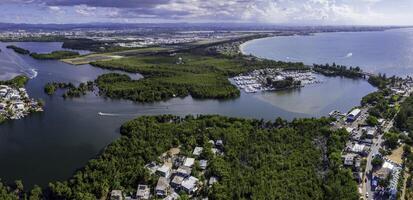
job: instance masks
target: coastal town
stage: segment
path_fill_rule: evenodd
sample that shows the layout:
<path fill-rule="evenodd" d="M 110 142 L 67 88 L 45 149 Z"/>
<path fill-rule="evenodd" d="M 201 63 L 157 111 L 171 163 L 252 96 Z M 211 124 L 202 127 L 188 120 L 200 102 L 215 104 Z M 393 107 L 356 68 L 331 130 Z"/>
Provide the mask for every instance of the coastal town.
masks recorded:
<path fill-rule="evenodd" d="M 224 144 L 223 140 L 208 140 L 208 149 L 199 146 L 195 147 L 190 155 L 185 155 L 179 147 L 173 148 L 163 154 L 159 157 L 159 161 L 153 161 L 144 166 L 153 176 L 157 177 L 156 187 L 152 188 L 148 185 L 141 184 L 137 186 L 136 193 L 129 194 L 121 190 L 112 190 L 110 193 L 110 200 L 139 200 L 158 199 L 171 200 L 180 199 L 182 194 L 190 198 L 194 196 L 199 196 L 204 187 L 209 187 L 218 182 L 218 177 L 205 174 L 209 162 L 204 155 L 205 151 L 209 151 L 213 153 L 213 156 L 224 156 Z"/>
<path fill-rule="evenodd" d="M 30 98 L 25 88 L 16 88 L 11 86 L 5 85 L 0 85 L 0 122 L 10 119 L 20 119 L 24 117 L 33 112 L 39 112 L 43 111 L 41 102 L 35 100 Z"/>
<path fill-rule="evenodd" d="M 363 199 L 397 199 L 401 188 L 403 188 L 402 172 L 404 168 L 402 156 L 402 144 L 400 140 L 396 141 L 398 146 L 395 150 L 391 150 L 388 145 L 386 139 L 386 134 L 393 129 L 394 119 L 397 113 L 395 113 L 389 117 L 377 119 L 371 115 L 371 111 L 377 102 L 373 102 L 355 108 L 348 113 L 341 113 L 338 111 L 332 111 L 329 116 L 338 119 L 332 124 L 334 128 L 339 129 L 343 128 L 348 132 L 350 136 L 345 148 L 342 153 L 343 166 L 351 170 L 354 178 L 359 184 L 359 193 Z M 409 97 L 413 91 L 413 80 L 409 77 L 396 82 L 387 88 L 391 92 L 383 98 L 390 99 L 398 96 L 398 100 L 387 105 L 391 108 L 397 107 L 404 102 L 405 99 Z M 404 132 L 400 134 L 408 135 L 410 133 Z"/>

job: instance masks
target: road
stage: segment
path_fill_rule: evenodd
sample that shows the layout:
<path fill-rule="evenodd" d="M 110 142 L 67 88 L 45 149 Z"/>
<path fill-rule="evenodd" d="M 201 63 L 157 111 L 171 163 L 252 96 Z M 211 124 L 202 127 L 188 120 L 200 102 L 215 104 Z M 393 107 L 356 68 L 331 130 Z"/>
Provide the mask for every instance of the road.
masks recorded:
<path fill-rule="evenodd" d="M 372 168 L 371 161 L 374 155 L 378 153 L 381 146 L 384 141 L 382 137 L 383 137 L 383 134 L 379 134 L 377 138 L 373 140 L 373 144 L 371 148 L 371 150 L 367 158 L 366 170 L 365 171 L 363 175 L 365 181 L 363 181 L 362 188 L 362 194 L 364 198 L 370 200 L 377 199 L 379 198 L 374 198 L 373 191 L 371 191 L 371 176 Z M 392 128 L 394 124 L 394 120 L 398 113 L 399 112 L 397 112 L 392 119 L 385 126 L 382 131 L 382 133 L 386 133 L 387 132 Z M 404 102 L 405 101 L 407 97 L 403 96 L 403 97 L 399 102 L 400 104 Z M 408 91 L 408 96 L 410 96 L 411 92 L 411 91 L 412 90 Z M 369 193 L 368 198 L 366 198 L 366 193 Z"/>

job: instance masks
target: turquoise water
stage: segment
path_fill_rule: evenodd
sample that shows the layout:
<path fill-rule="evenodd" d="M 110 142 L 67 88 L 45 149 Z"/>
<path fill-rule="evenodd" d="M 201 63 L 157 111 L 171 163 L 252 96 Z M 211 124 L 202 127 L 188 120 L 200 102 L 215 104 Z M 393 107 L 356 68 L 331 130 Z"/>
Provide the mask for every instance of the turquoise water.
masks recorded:
<path fill-rule="evenodd" d="M 392 30 L 373 32 L 355 32 L 321 33 L 310 36 L 288 36 L 267 38 L 250 41 L 243 45 L 243 51 L 247 54 L 251 54 L 265 58 L 286 61 L 303 62 L 307 64 L 318 63 L 316 64 L 333 63 L 342 64 L 350 66 L 359 66 L 365 71 L 377 73 L 385 73 L 389 75 L 396 75 L 403 76 L 413 74 L 413 29 L 396 29 Z"/>

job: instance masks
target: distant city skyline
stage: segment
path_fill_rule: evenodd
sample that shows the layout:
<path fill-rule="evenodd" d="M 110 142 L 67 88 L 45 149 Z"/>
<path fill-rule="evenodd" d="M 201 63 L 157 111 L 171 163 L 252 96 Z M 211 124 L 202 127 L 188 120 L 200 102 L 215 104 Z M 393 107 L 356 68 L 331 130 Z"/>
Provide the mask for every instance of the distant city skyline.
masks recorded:
<path fill-rule="evenodd" d="M 413 25 L 413 0 L 288 0 L 0 0 L 0 22 L 11 23 L 58 23 L 62 24 L 73 23 L 108 22 L 119 23 L 145 23 L 178 22 L 251 22 L 299 25 Z"/>

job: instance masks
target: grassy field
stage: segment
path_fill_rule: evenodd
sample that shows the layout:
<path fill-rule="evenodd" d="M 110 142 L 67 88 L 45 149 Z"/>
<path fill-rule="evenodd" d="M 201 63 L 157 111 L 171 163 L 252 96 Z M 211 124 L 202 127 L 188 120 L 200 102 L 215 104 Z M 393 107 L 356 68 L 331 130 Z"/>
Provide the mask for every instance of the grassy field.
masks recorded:
<path fill-rule="evenodd" d="M 69 64 L 75 65 L 79 65 L 88 64 L 92 62 L 101 61 L 109 61 L 109 60 L 122 58 L 122 56 L 117 56 L 109 54 L 91 54 L 87 55 L 74 58 L 64 59 L 60 60 L 62 61 Z"/>
<path fill-rule="evenodd" d="M 99 61 L 109 61 L 109 60 L 122 58 L 126 56 L 132 56 L 142 54 L 154 53 L 165 52 L 172 50 L 171 48 L 153 47 L 150 47 L 146 48 L 140 48 L 128 50 L 126 50 L 110 53 L 97 53 L 79 56 L 74 58 L 62 59 L 63 62 L 74 65 L 81 65 Z"/>

